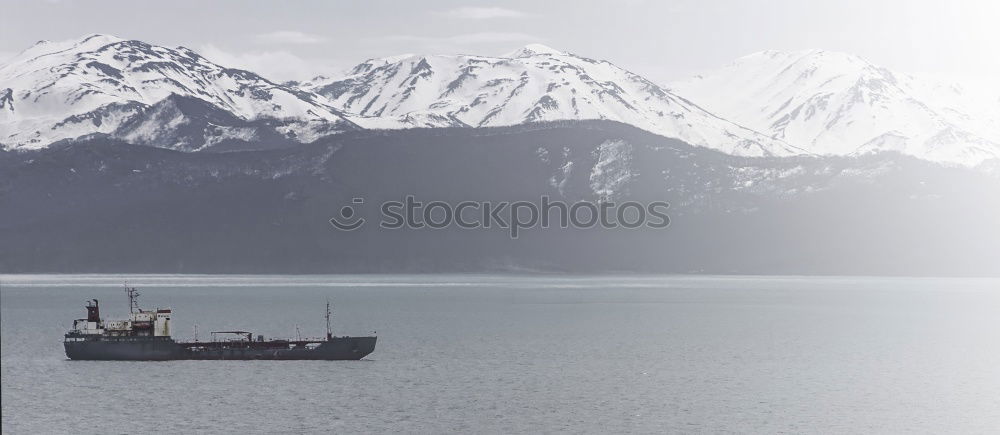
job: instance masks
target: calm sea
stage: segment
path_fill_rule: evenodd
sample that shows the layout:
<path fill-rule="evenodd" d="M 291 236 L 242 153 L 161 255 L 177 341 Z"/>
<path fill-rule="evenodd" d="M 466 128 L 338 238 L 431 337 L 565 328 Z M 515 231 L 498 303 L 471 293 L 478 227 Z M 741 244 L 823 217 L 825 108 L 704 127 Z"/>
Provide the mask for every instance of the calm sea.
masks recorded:
<path fill-rule="evenodd" d="M 995 433 L 1000 427 L 1000 281 L 972 279 L 746 277 L 626 277 L 450 275 L 334 276 L 19 275 L 2 277 L 2 424 L 4 433 L 321 433 L 325 432 L 494 433 L 688 433 L 711 432 L 766 433 Z M 142 307 L 173 307 L 175 338 L 190 339 L 196 329 L 203 340 L 214 330 L 245 329 L 273 337 L 315 337 L 324 334 L 324 301 L 332 300 L 336 335 L 378 333 L 378 347 L 366 360 L 350 362 L 255 361 L 91 362 L 66 360 L 60 339 L 74 319 L 85 316 L 84 300 L 98 298 L 105 318 L 125 317 L 127 302 L 122 283 L 140 286 Z"/>

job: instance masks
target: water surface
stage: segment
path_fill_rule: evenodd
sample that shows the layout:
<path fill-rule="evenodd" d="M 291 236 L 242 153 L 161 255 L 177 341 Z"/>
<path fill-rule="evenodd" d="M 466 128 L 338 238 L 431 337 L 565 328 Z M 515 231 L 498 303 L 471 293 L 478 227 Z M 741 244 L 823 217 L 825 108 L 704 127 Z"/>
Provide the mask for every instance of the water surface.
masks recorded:
<path fill-rule="evenodd" d="M 2 409 L 4 433 L 136 433 L 162 429 L 177 433 L 203 432 L 302 433 L 327 432 L 637 432 L 785 432 L 894 433 L 991 432 L 1000 426 L 1000 281 L 972 279 L 738 277 L 584 277 L 457 275 L 369 276 L 3 275 L 0 302 L 2 334 Z M 322 336 L 325 299 L 333 300 L 335 333 L 357 335 L 377 331 L 379 346 L 365 361 L 231 361 L 93 362 L 65 360 L 60 338 L 75 318 L 84 316 L 84 300 L 99 298 L 105 318 L 123 317 L 128 310 L 122 282 L 140 286 L 142 306 L 174 308 L 174 337 L 190 340 L 196 325 L 202 340 L 213 330 L 248 329 L 271 337 Z"/>

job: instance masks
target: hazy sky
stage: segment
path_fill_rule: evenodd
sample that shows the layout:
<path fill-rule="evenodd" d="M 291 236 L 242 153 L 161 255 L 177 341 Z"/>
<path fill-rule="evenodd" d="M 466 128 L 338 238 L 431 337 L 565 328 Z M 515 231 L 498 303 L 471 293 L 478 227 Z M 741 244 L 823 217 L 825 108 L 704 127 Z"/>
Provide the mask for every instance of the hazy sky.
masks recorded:
<path fill-rule="evenodd" d="M 461 53 L 498 55 L 534 41 L 590 57 L 605 59 L 662 83 L 719 67 L 744 54 L 767 49 L 790 50 L 817 48 L 855 53 L 873 62 L 902 72 L 1000 77 L 1000 2 L 987 0 L 957 1 L 900 1 L 854 0 L 824 1 L 785 0 L 763 1 L 540 1 L 473 2 L 447 1 L 314 1 L 272 2 L 171 0 L 158 2 L 48 0 L 0 0 L 0 57 L 6 59 L 39 40 L 65 40 L 91 33 L 106 33 L 162 45 L 189 47 L 224 65 L 248 68 L 278 80 L 309 77 L 321 73 L 334 73 L 368 58 L 405 53 Z"/>

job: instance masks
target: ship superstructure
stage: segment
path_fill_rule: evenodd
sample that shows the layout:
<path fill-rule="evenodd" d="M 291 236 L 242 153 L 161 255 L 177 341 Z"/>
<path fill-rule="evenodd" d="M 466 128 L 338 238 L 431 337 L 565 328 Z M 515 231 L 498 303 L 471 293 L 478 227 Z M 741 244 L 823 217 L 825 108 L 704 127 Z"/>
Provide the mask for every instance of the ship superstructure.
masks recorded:
<path fill-rule="evenodd" d="M 330 306 L 328 300 L 326 313 L 327 329 L 325 339 L 307 340 L 266 339 L 247 331 L 213 331 L 211 341 L 203 342 L 196 340 L 188 342 L 175 341 L 171 336 L 171 309 L 142 310 L 136 301 L 139 294 L 135 288 L 126 285 L 130 312 L 127 320 L 105 320 L 101 317 L 99 301 L 95 299 L 87 302 L 87 318 L 74 320 L 73 328 L 64 336 L 64 348 L 69 359 L 96 360 L 156 360 L 211 359 L 350 360 L 360 359 L 374 351 L 376 336 L 358 337 L 334 337 L 330 325 Z"/>
<path fill-rule="evenodd" d="M 104 321 L 100 315 L 100 308 L 98 299 L 93 299 L 87 303 L 87 318 L 74 320 L 73 331 L 80 335 L 105 335 L 117 337 L 147 337 L 151 336 L 158 337 L 170 337 L 170 329 L 171 309 L 141 310 L 138 305 L 137 298 L 139 294 L 136 288 L 126 286 L 126 292 L 128 296 L 130 309 L 129 318 L 125 320 L 112 320 Z"/>

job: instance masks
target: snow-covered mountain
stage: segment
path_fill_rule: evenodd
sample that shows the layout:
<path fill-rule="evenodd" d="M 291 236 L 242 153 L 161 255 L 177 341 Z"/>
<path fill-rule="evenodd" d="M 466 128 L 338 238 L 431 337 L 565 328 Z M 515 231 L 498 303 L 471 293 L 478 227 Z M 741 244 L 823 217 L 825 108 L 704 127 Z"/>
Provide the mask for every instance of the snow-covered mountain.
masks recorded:
<path fill-rule="evenodd" d="M 981 91 L 921 80 L 874 65 L 858 56 L 821 50 L 809 50 L 798 52 L 765 51 L 746 56 L 719 70 L 670 85 L 671 90 L 698 103 L 713 113 L 818 154 L 846 155 L 891 150 L 931 161 L 975 165 L 986 160 L 1000 158 L 1000 102 L 995 95 L 984 95 Z"/>
<path fill-rule="evenodd" d="M 403 55 L 365 61 L 342 76 L 316 78 L 308 82 L 278 84 L 248 71 L 220 66 L 183 47 L 173 49 L 106 35 L 90 35 L 74 41 L 38 43 L 0 66 L 0 149 L 38 149 L 59 140 L 101 133 L 133 143 L 187 151 L 247 149 L 283 146 L 349 130 L 455 126 L 488 127 L 561 120 L 613 120 L 693 144 L 741 156 L 848 155 L 890 150 L 937 162 L 975 165 L 1000 159 L 1000 97 L 975 88 L 924 81 L 878 67 L 854 55 L 817 50 L 798 52 L 767 51 L 747 56 L 720 70 L 663 87 L 606 61 L 600 61 L 533 44 L 499 57 L 467 55 Z"/>
<path fill-rule="evenodd" d="M 57 140 L 95 133 L 106 133 L 135 143 L 191 151 L 228 143 L 309 141 L 326 134 L 358 128 L 316 96 L 300 90 L 276 84 L 251 72 L 220 66 L 183 47 L 172 49 L 106 35 L 96 34 L 65 42 L 41 41 L 0 67 L 0 144 L 5 148 L 41 148 Z"/>
<path fill-rule="evenodd" d="M 303 85 L 305 89 L 327 97 L 341 111 L 358 115 L 350 119 L 362 126 L 370 128 L 465 126 L 478 127 L 505 126 L 544 121 L 602 119 L 618 121 L 659 134 L 736 155 L 753 156 L 771 155 L 782 156 L 803 153 L 780 139 L 774 139 L 719 117 L 639 76 L 606 61 L 595 60 L 559 51 L 542 45 L 532 44 L 501 57 L 462 55 L 407 55 L 369 60 L 354 67 L 346 77 L 327 79 L 317 78 Z"/>

